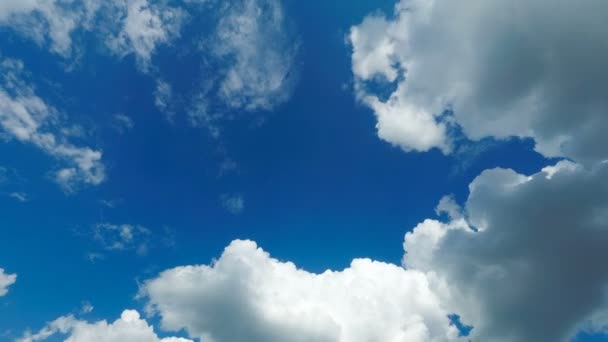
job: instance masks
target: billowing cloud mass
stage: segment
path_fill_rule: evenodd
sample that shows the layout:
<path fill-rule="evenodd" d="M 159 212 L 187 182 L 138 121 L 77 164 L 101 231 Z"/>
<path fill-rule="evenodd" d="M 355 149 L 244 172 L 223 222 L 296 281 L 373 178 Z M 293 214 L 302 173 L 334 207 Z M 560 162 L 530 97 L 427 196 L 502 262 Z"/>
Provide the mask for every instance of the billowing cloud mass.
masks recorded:
<path fill-rule="evenodd" d="M 474 326 L 472 340 L 502 342 L 567 341 L 580 329 L 605 330 L 608 324 L 605 313 L 608 308 L 608 269 L 604 263 L 608 258 L 608 191 L 608 164 L 601 164 L 590 170 L 569 162 L 561 162 L 555 166 L 546 168 L 541 172 L 528 177 L 506 169 L 496 169 L 485 171 L 471 183 L 469 197 L 462 211 L 448 198 L 442 201 L 439 209 L 450 214 L 449 221 L 426 220 L 405 236 L 404 266 L 433 275 L 440 290 L 442 303 L 461 316 L 464 322 Z"/>
<path fill-rule="evenodd" d="M 64 340 L 67 342 L 193 342 L 192 340 L 174 337 L 162 338 L 158 337 L 153 328 L 144 320 L 140 318 L 140 314 L 136 311 L 132 310 L 126 310 L 122 313 L 121 317 L 112 323 L 102 321 L 91 323 L 77 319 L 71 315 L 61 317 L 50 323 L 40 331 L 34 334 L 28 333 L 17 342 L 28 342 L 43 341 L 57 334 L 69 336 Z"/>
<path fill-rule="evenodd" d="M 164 272 L 157 278 L 144 283 L 141 294 L 149 299 L 148 311 L 160 314 L 163 328 L 174 331 L 185 329 L 191 337 L 211 342 L 254 341 L 274 342 L 284 341 L 403 342 L 449 341 L 458 339 L 458 330 L 450 324 L 447 313 L 430 287 L 426 274 L 394 265 L 363 259 L 354 260 L 349 268 L 339 272 L 327 271 L 321 274 L 314 274 L 296 268 L 294 264 L 275 260 L 252 241 L 234 241 L 212 265 L 178 267 Z"/>
<path fill-rule="evenodd" d="M 230 3 L 220 19 L 212 46 L 213 52 L 217 57 L 227 60 L 228 67 L 224 77 L 221 81 L 219 94 L 229 107 L 248 110 L 270 110 L 287 100 L 291 93 L 294 80 L 294 62 L 297 50 L 297 46 L 289 32 L 282 5 L 278 0 L 237 0 Z"/>
<path fill-rule="evenodd" d="M 121 57 L 133 53 L 144 71 L 148 66 L 153 53 L 158 45 L 169 43 L 170 39 L 178 35 L 183 16 L 182 10 L 168 6 L 166 2 L 150 3 L 146 0 L 114 0 L 108 1 L 86 0 L 7 0 L 0 3 L 0 25 L 12 27 L 17 32 L 32 39 L 42 46 L 49 45 L 51 51 L 64 57 L 70 57 L 75 49 L 72 37 L 76 31 L 86 31 L 101 35 L 110 51 Z"/>
<path fill-rule="evenodd" d="M 0 297 L 4 296 L 8 293 L 9 287 L 15 283 L 17 278 L 17 274 L 7 274 L 4 269 L 0 268 Z"/>
<path fill-rule="evenodd" d="M 605 19 L 608 8 L 608 2 L 595 0 L 575 2 L 566 0 L 513 2 L 508 0 L 489 1 L 479 0 L 460 2 L 445 0 L 403 0 L 397 3 L 393 18 L 374 13 L 350 31 L 350 40 L 353 48 L 352 67 L 356 79 L 355 86 L 359 99 L 372 108 L 377 116 L 377 128 L 379 137 L 406 150 L 424 151 L 437 147 L 448 153 L 452 145 L 450 134 L 451 126 L 458 125 L 470 139 L 477 140 L 486 137 L 504 138 L 513 136 L 534 138 L 538 151 L 547 156 L 565 156 L 584 162 L 608 159 L 608 135 L 604 134 L 608 127 L 607 69 L 604 61 L 608 59 L 608 31 Z"/>
<path fill-rule="evenodd" d="M 2 75 L 0 79 L 0 129 L 10 138 L 25 144 L 30 144 L 50 155 L 67 163 L 65 167 L 54 172 L 53 177 L 65 190 L 72 191 L 80 183 L 95 185 L 102 183 L 105 178 L 105 168 L 101 160 L 103 152 L 87 147 L 81 147 L 71 144 L 62 132 L 61 120 L 58 111 L 37 96 L 33 87 L 25 82 L 26 75 L 22 61 L 10 59 L 0 60 L 0 71 Z"/>

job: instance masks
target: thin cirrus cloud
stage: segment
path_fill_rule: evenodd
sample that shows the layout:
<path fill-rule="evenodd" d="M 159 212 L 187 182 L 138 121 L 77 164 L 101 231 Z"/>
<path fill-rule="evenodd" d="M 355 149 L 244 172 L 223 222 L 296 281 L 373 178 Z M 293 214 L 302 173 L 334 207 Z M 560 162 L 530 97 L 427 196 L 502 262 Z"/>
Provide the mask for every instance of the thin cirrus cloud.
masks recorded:
<path fill-rule="evenodd" d="M 184 14 L 180 9 L 162 4 L 151 3 L 146 0 L 116 0 L 106 1 L 84 0 L 67 2 L 55 0 L 44 1 L 28 0 L 7 0 L 0 3 L 0 25 L 13 28 L 17 33 L 30 38 L 42 47 L 48 47 L 50 51 L 65 58 L 74 57 L 74 52 L 82 48 L 73 42 L 73 37 L 76 32 L 90 32 L 99 36 L 111 53 L 120 57 L 133 54 L 141 70 L 148 71 L 153 54 L 158 46 L 169 43 L 174 37 L 178 37 Z"/>
<path fill-rule="evenodd" d="M 22 62 L 14 59 L 5 59 L 0 62 L 0 69 L 3 75 L 0 81 L 0 127 L 6 136 L 21 143 L 34 146 L 49 155 L 66 163 L 65 167 L 52 172 L 52 178 L 67 191 L 73 191 L 81 184 L 98 185 L 105 180 L 105 168 L 102 162 L 102 152 L 88 147 L 82 147 L 74 145 L 68 141 L 68 137 L 62 134 L 62 125 L 58 111 L 36 95 L 34 87 L 26 83 L 27 76 Z"/>
<path fill-rule="evenodd" d="M 144 255 L 148 252 L 150 243 L 151 231 L 148 229 L 140 225 L 103 223 L 99 223 L 93 226 L 93 237 L 105 251 L 134 251 L 140 255 Z"/>
<path fill-rule="evenodd" d="M 222 16 L 217 27 L 212 52 L 218 58 L 232 60 L 227 69 L 223 78 L 220 82 L 219 91 L 220 96 L 230 108 L 250 110 L 269 110 L 286 101 L 290 94 L 293 83 L 293 72 L 297 47 L 289 34 L 288 23 L 281 4 L 278 0 L 243 0 L 233 2 Z"/>
<path fill-rule="evenodd" d="M 352 69 L 358 98 L 373 110 L 377 118 L 377 130 L 380 138 L 406 150 L 425 151 L 436 147 L 448 154 L 453 147 L 451 128 L 458 126 L 469 139 L 521 137 L 534 138 L 537 151 L 548 157 L 565 156 L 586 163 L 608 158 L 605 146 L 608 142 L 604 132 L 608 127 L 607 113 L 608 107 L 606 79 L 608 74 L 603 62 L 608 58 L 608 32 L 605 28 L 605 14 L 608 10 L 608 3 L 600 1 L 571 2 L 566 0 L 517 3 L 505 0 L 491 2 L 479 0 L 462 3 L 443 1 L 404 0 L 396 3 L 394 16 L 388 17 L 377 13 L 369 15 L 362 23 L 352 28 L 349 36 L 352 47 Z M 387 98 L 370 85 L 378 82 L 394 89 Z"/>
<path fill-rule="evenodd" d="M 209 37 L 205 36 L 201 40 L 200 53 L 204 54 L 212 61 L 216 75 L 210 79 L 206 77 L 201 83 L 197 91 L 187 100 L 189 121 L 192 125 L 207 128 L 212 136 L 217 137 L 221 134 L 220 123 L 246 112 L 270 111 L 289 100 L 297 79 L 297 59 L 299 48 L 298 40 L 290 28 L 290 22 L 280 1 L 276 0 L 231 0 L 217 7 L 218 13 L 215 19 L 217 23 Z M 166 87 L 159 88 L 158 94 L 167 94 Z M 160 110 L 165 106 L 166 101 L 160 101 Z"/>

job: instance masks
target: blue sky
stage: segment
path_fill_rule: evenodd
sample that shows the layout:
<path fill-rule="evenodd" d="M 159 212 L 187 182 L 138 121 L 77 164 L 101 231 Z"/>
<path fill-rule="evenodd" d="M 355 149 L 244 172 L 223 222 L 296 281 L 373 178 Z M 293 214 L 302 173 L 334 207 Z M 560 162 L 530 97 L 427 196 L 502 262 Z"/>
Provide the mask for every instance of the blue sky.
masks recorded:
<path fill-rule="evenodd" d="M 570 84 L 590 84 L 607 70 L 587 59 L 590 54 L 608 55 L 594 40 L 608 36 L 608 27 L 592 13 L 608 9 L 590 1 L 581 12 L 590 14 L 579 28 L 560 21 L 570 5 L 560 1 L 557 13 L 546 20 L 544 37 L 533 29 L 512 33 L 511 27 L 543 13 L 536 5 L 514 5 L 512 23 L 499 14 L 489 29 L 486 16 L 504 11 L 505 2 L 480 7 L 476 14 L 438 0 L 435 8 L 420 0 L 306 2 L 270 0 L 187 1 L 114 0 L 91 10 L 89 1 L 14 2 L 0 5 L 0 77 L 0 341 L 42 341 L 154 341 L 171 336 L 210 342 L 261 341 L 423 341 L 532 341 L 545 340 L 607 341 L 607 273 L 603 264 L 608 204 L 604 173 L 603 135 L 594 130 L 608 127 L 603 93 L 570 88 Z M 561 30 L 591 38 L 573 45 L 581 54 L 565 54 L 554 62 L 538 62 L 538 56 L 565 48 L 551 37 Z M 144 336 L 129 315 L 120 314 L 135 309 L 155 332 Z M 455 313 L 472 328 L 470 337 L 463 338 L 447 316 Z M 183 279 L 171 273 L 186 265 L 205 265 Z M 34 128 L 22 137 L 17 129 L 28 125 L 17 105 L 23 105 Z M 579 60 L 572 73 L 557 76 L 557 66 Z M 356 309 L 371 323 L 364 329 L 356 328 Z M 114 336 L 99 323 L 116 324 Z M 550 314 L 560 300 L 564 314 Z M 375 261 L 369 265 L 352 262 L 358 257 Z M 514 43 L 514 37 L 524 37 L 530 45 Z M 2 295 L 3 276 L 8 277 L 7 293 Z M 476 54 L 462 46 L 473 40 Z M 54 320 L 67 317 L 63 330 Z M 75 24 L 62 36 L 61 25 Z M 291 262 L 303 271 L 297 273 L 284 262 Z M 527 75 L 535 66 L 543 76 Z M 318 277 L 307 291 L 308 277 Z M 330 268 L 334 275 L 317 276 Z"/>

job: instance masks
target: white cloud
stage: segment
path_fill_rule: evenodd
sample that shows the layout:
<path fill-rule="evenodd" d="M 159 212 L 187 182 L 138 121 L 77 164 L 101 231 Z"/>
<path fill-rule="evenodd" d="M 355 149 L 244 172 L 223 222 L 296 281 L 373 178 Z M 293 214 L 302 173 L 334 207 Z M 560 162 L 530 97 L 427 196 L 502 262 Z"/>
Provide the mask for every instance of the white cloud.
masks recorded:
<path fill-rule="evenodd" d="M 147 228 L 138 225 L 122 224 L 99 223 L 93 227 L 94 235 L 94 239 L 99 242 L 104 249 L 109 251 L 126 250 L 135 250 L 138 254 L 143 255 L 147 254 L 149 247 L 149 240 L 151 233 Z"/>
<path fill-rule="evenodd" d="M 22 192 L 13 192 L 9 194 L 9 198 L 10 197 L 22 203 L 24 203 L 28 201 L 29 199 L 27 194 Z"/>
<path fill-rule="evenodd" d="M 172 110 L 173 94 L 172 86 L 168 83 L 160 79 L 156 83 L 156 88 L 154 94 L 154 101 L 155 105 L 159 111 L 166 114 L 169 121 L 172 121 L 174 114 Z"/>
<path fill-rule="evenodd" d="M 0 297 L 5 296 L 8 292 L 9 287 L 15 283 L 17 279 L 17 275 L 15 274 L 7 274 L 4 269 L 0 268 Z"/>
<path fill-rule="evenodd" d="M 117 7 L 122 11 L 126 6 L 126 15 L 121 28 L 117 35 L 109 38 L 106 43 L 111 50 L 118 55 L 123 57 L 129 54 L 135 54 L 139 65 L 142 69 L 147 70 L 154 52 L 158 45 L 165 44 L 178 35 L 180 30 L 184 14 L 180 9 L 167 6 L 163 4 L 154 5 L 145 0 L 129 0 Z"/>
<path fill-rule="evenodd" d="M 61 317 L 52 322 L 35 334 L 27 333 L 17 342 L 28 342 L 43 341 L 55 335 L 59 334 L 68 336 L 65 342 L 194 342 L 191 340 L 174 337 L 162 338 L 158 337 L 153 328 L 145 320 L 141 319 L 140 315 L 137 311 L 131 310 L 126 310 L 122 313 L 121 317 L 112 323 L 101 321 L 91 323 L 77 319 L 71 315 Z"/>
<path fill-rule="evenodd" d="M 245 207 L 245 202 L 243 196 L 239 194 L 229 195 L 231 194 L 225 194 L 221 196 L 222 206 L 229 212 L 235 215 L 241 214 Z"/>
<path fill-rule="evenodd" d="M 0 4 L 0 25 L 11 26 L 21 33 L 33 39 L 40 45 L 49 42 L 51 51 L 60 55 L 69 56 L 72 51 L 72 41 L 71 36 L 72 32 L 80 23 L 82 16 L 86 14 L 83 8 L 73 9 L 71 3 L 57 0 L 3 0 Z"/>
<path fill-rule="evenodd" d="M 349 342 L 368 341 L 399 342 L 403 341 L 420 342 L 457 340 L 458 331 L 450 322 L 435 293 L 430 289 L 428 280 L 423 273 L 380 262 L 364 259 L 354 260 L 349 268 L 338 272 L 327 271 L 321 274 L 314 274 L 296 268 L 294 264 L 273 259 L 252 241 L 234 241 L 226 249 L 220 259 L 209 265 L 179 267 L 163 272 L 160 276 L 145 283 L 141 289 L 141 294 L 149 299 L 149 311 L 161 314 L 163 328 L 176 331 L 185 329 L 191 337 L 211 342 L 254 341 L 340 341 Z"/>
<path fill-rule="evenodd" d="M 129 54 L 134 54 L 142 70 L 147 70 L 154 51 L 160 44 L 166 44 L 173 38 L 178 36 L 184 13 L 180 9 L 167 6 L 166 2 L 150 3 L 146 0 L 115 0 L 102 2 L 93 0 L 70 1 L 54 0 L 5 0 L 0 5 L 0 25 L 12 27 L 16 32 L 31 38 L 41 46 L 49 42 L 51 51 L 66 58 L 72 55 L 74 48 L 72 36 L 74 32 L 93 31 L 98 35 L 104 36 L 107 47 L 118 56 L 123 57 Z"/>
<path fill-rule="evenodd" d="M 212 44 L 212 50 L 215 56 L 228 63 L 221 63 L 228 66 L 220 83 L 219 95 L 228 106 L 235 109 L 244 109 L 249 111 L 262 110 L 270 110 L 287 100 L 291 94 L 294 81 L 294 66 L 297 46 L 290 34 L 281 3 L 277 0 L 235 0 L 228 4 L 219 21 Z"/>
<path fill-rule="evenodd" d="M 133 129 L 135 125 L 134 121 L 130 117 L 125 114 L 121 113 L 117 114 L 115 114 L 114 117 L 115 127 L 118 132 L 122 134 L 126 131 Z"/>
<path fill-rule="evenodd" d="M 602 43 L 608 40 L 604 14 L 608 11 L 608 3 L 601 1 L 572 2 L 567 0 L 514 2 L 506 0 L 492 1 L 474 0 L 463 3 L 446 0 L 402 0 L 396 4 L 394 17 L 388 18 L 378 14 L 369 15 L 360 25 L 351 28 L 350 39 L 353 48 L 352 65 L 358 97 L 373 109 L 378 119 L 378 133 L 381 138 L 405 149 L 423 151 L 437 147 L 448 153 L 452 144 L 449 129 L 450 124 L 458 124 L 469 138 L 477 140 L 487 137 L 532 137 L 536 142 L 536 149 L 547 156 L 566 156 L 584 162 L 608 159 L 608 154 L 603 147 L 608 144 L 608 137 L 603 133 L 608 127 L 608 101 L 605 95 L 608 89 L 604 81 L 608 76 L 604 63 L 608 56 L 608 47 Z M 444 110 L 453 110 L 453 116 L 442 116 Z"/>
<path fill-rule="evenodd" d="M 608 164 L 602 164 L 590 170 L 568 162 L 562 162 L 530 177 L 505 169 L 486 170 L 471 183 L 469 196 L 464 209 L 457 208 L 452 200 L 443 200 L 440 210 L 448 211 L 451 217 L 448 221 L 426 220 L 405 236 L 404 266 L 428 273 L 441 299 L 448 309 L 461 315 L 464 322 L 474 326 L 471 340 L 505 342 L 550 341 L 568 341 L 577 331 L 590 327 L 588 321 L 594 321 L 593 329 L 601 325 L 598 313 L 607 308 L 608 270 L 605 265 L 608 255 L 608 184 L 604 181 L 608 175 Z"/>
<path fill-rule="evenodd" d="M 102 183 L 105 178 L 105 168 L 101 161 L 102 152 L 88 147 L 78 147 L 71 144 L 61 133 L 62 129 L 57 111 L 36 95 L 33 87 L 23 81 L 25 75 L 22 62 L 10 59 L 5 59 L 0 64 L 0 70 L 3 74 L 0 85 L 0 129 L 9 137 L 23 143 L 35 146 L 51 156 L 66 162 L 69 166 L 54 173 L 55 180 L 68 191 L 72 191 L 80 183 L 95 185 Z"/>

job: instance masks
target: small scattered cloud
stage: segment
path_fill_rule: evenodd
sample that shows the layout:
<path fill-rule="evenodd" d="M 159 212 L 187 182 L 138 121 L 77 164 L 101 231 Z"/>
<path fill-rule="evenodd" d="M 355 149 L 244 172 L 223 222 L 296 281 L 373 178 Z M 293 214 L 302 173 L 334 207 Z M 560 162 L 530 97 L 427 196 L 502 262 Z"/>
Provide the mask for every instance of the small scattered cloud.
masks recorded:
<path fill-rule="evenodd" d="M 134 251 L 139 255 L 146 255 L 148 251 L 151 231 L 144 227 L 139 225 L 121 224 L 99 223 L 94 226 L 93 230 L 94 234 L 94 238 L 101 246 L 105 251 L 125 251 L 129 250 Z"/>
<path fill-rule="evenodd" d="M 168 83 L 160 79 L 156 80 L 156 88 L 154 94 L 154 103 L 157 109 L 162 113 L 164 113 L 168 121 L 173 122 L 175 113 L 172 108 L 173 106 L 173 91 L 172 86 Z"/>
<path fill-rule="evenodd" d="M 125 114 L 119 113 L 120 114 L 115 114 L 113 118 L 114 120 L 114 126 L 117 132 L 121 134 L 122 134 L 134 128 L 135 124 L 132 118 L 131 118 Z"/>
<path fill-rule="evenodd" d="M 181 9 L 167 6 L 165 3 L 151 3 L 146 0 L 134 0 L 127 3 L 126 8 L 126 15 L 123 22 L 121 23 L 122 27 L 116 35 L 108 38 L 106 42 L 109 49 L 117 55 L 123 57 L 130 54 L 134 54 L 136 58 L 138 65 L 144 72 L 149 70 L 152 56 L 158 45 L 166 44 L 179 35 L 181 27 L 185 14 Z M 117 9 L 124 11 L 123 6 Z"/>
<path fill-rule="evenodd" d="M 102 199 L 98 201 L 100 205 L 101 204 L 104 207 L 112 209 L 117 207 L 122 201 L 123 200 L 117 199 L 108 200 L 104 199 Z"/>
<path fill-rule="evenodd" d="M 244 211 L 245 207 L 245 200 L 241 194 L 224 194 L 220 196 L 220 198 L 223 208 L 234 215 L 239 215 Z"/>
<path fill-rule="evenodd" d="M 82 304 L 80 311 L 81 314 L 88 314 L 94 311 L 94 307 L 90 302 L 86 301 L 85 300 Z"/>
<path fill-rule="evenodd" d="M 212 51 L 216 57 L 228 61 L 224 76 L 219 85 L 219 95 L 229 108 L 242 109 L 249 111 L 266 110 L 271 110 L 289 98 L 295 81 L 295 61 L 298 50 L 297 39 L 290 35 L 289 25 L 284 12 L 281 2 L 277 0 L 240 0 L 230 2 L 219 21 L 212 44 Z"/>
<path fill-rule="evenodd" d="M 4 269 L 0 268 L 0 297 L 4 296 L 8 293 L 9 287 L 16 283 L 17 278 L 17 274 L 10 274 L 6 273 Z"/>
<path fill-rule="evenodd" d="M 8 137 L 24 144 L 28 144 L 36 147 L 52 157 L 64 161 L 69 166 L 54 172 L 51 177 L 68 192 L 73 192 L 80 184 L 99 185 L 105 180 L 105 168 L 102 162 L 102 152 L 88 147 L 77 146 L 69 142 L 67 137 L 62 134 L 62 128 L 67 127 L 62 122 L 57 110 L 49 105 L 36 95 L 34 87 L 26 83 L 27 74 L 21 61 L 12 59 L 0 60 L 0 70 L 2 74 L 0 81 L 0 128 Z"/>
<path fill-rule="evenodd" d="M 8 196 L 22 203 L 28 202 L 29 200 L 29 198 L 27 194 L 22 192 L 13 192 L 8 195 Z"/>
<path fill-rule="evenodd" d="M 90 252 L 86 254 L 86 256 L 87 260 L 92 263 L 97 263 L 95 262 L 103 260 L 105 259 L 105 255 L 101 253 L 94 252 Z"/>

